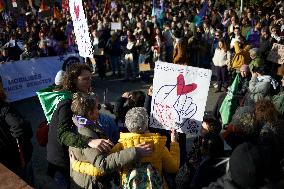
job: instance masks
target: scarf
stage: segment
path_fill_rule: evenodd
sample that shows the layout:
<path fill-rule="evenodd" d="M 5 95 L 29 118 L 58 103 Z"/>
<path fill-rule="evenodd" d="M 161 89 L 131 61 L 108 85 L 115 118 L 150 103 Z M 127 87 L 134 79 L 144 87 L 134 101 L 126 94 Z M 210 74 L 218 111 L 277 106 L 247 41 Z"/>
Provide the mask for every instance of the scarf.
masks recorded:
<path fill-rule="evenodd" d="M 96 132 L 96 133 L 100 139 L 108 139 L 108 137 L 105 133 L 105 131 L 102 125 L 97 121 L 93 121 L 78 115 L 73 115 L 72 120 L 76 127 L 79 128 L 89 127 L 90 128 L 95 132 Z"/>

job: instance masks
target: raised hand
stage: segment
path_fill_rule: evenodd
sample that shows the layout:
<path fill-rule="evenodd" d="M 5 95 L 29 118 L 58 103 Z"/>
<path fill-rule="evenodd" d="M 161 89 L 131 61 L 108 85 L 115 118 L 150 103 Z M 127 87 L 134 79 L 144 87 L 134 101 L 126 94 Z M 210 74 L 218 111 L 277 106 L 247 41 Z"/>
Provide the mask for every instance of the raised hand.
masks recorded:
<path fill-rule="evenodd" d="M 150 156 L 153 152 L 153 145 L 150 143 L 142 143 L 135 146 L 137 152 L 140 157 Z"/>

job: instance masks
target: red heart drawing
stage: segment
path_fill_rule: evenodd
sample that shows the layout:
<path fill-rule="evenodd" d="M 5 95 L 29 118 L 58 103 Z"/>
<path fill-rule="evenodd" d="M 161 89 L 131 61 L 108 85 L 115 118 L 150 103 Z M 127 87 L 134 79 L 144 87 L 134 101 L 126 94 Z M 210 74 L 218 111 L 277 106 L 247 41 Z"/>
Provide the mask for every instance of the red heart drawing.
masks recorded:
<path fill-rule="evenodd" d="M 79 5 L 76 6 L 74 1 L 74 10 L 76 17 L 77 20 L 79 18 L 80 8 L 79 10 Z"/>
<path fill-rule="evenodd" d="M 193 91 L 197 88 L 197 84 L 194 83 L 186 85 L 185 84 L 184 76 L 181 73 L 177 78 L 177 95 L 180 95 L 187 94 Z"/>

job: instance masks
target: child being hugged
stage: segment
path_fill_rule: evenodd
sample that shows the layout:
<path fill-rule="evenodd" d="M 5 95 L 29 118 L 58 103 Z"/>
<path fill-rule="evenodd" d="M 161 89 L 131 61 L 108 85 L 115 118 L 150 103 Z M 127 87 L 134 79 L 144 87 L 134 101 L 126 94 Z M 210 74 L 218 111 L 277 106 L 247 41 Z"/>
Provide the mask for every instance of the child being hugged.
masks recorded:
<path fill-rule="evenodd" d="M 72 170 L 70 171 L 71 181 L 71 188 L 110 188 L 114 180 L 116 171 L 121 168 L 131 163 L 135 163 L 140 157 L 151 154 L 152 150 L 150 144 L 138 144 L 124 150 L 115 153 L 107 154 L 101 152 L 106 150 L 104 149 L 84 148 L 84 149 L 72 147 L 69 147 L 70 154 L 78 159 L 78 161 L 72 162 L 72 168 L 76 170 L 76 167 L 85 167 L 86 163 L 81 162 L 87 162 L 97 168 L 91 170 L 86 168 L 83 173 L 88 173 L 92 172 L 92 176 L 85 174 L 80 173 Z M 108 139 L 103 127 L 98 121 L 99 116 L 98 103 L 96 96 L 92 94 L 79 93 L 75 93 L 73 97 L 71 108 L 73 115 L 73 121 L 79 134 L 84 135 L 93 139 Z M 112 143 L 109 141 L 110 145 Z M 107 145 L 104 146 L 107 148 Z"/>
<path fill-rule="evenodd" d="M 140 159 L 140 162 L 137 163 L 130 166 L 124 166 L 121 170 L 121 177 L 123 188 L 157 188 L 149 185 L 150 184 L 157 184 L 159 179 L 157 178 L 153 179 L 153 177 L 162 177 L 162 171 L 169 173 L 175 173 L 178 171 L 180 162 L 180 152 L 179 145 L 177 141 L 177 134 L 173 129 L 171 136 L 170 152 L 166 146 L 166 142 L 167 138 L 158 134 L 148 132 L 148 115 L 146 109 L 142 107 L 134 107 L 128 111 L 125 117 L 125 125 L 130 133 L 121 133 L 120 138 L 117 144 L 113 147 L 112 152 L 130 149 L 136 145 L 145 143 L 152 144 L 153 149 L 153 153 Z M 85 169 L 93 170 L 86 174 L 89 174 L 95 170 L 94 166 L 73 166 L 75 170 L 82 173 L 86 173 Z M 162 178 L 158 188 L 167 188 L 167 184 Z M 151 182 L 145 181 L 145 177 L 151 180 Z M 72 164 L 77 163 L 77 161 L 71 161 Z M 145 166 L 146 165 L 146 169 L 142 169 L 141 167 Z M 143 170 L 144 170 L 148 173 L 144 173 Z M 137 183 L 137 186 L 133 186 Z"/>

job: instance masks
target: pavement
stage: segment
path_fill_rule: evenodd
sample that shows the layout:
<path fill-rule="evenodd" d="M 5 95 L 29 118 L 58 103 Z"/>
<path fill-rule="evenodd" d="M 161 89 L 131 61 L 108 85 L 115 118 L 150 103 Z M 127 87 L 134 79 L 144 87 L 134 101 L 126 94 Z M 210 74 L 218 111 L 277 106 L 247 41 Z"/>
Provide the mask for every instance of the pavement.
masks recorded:
<path fill-rule="evenodd" d="M 108 92 L 107 99 L 110 103 L 114 103 L 117 98 L 127 91 L 138 90 L 142 90 L 146 92 L 150 85 L 149 83 L 145 83 L 140 81 L 130 82 L 124 82 L 120 79 L 112 79 L 102 80 L 98 78 L 94 78 L 94 85 L 95 91 L 99 97 L 100 102 L 103 103 L 103 95 L 106 88 Z M 53 189 L 58 188 L 54 183 L 52 179 L 46 176 L 47 163 L 46 158 L 46 149 L 38 145 L 36 141 L 34 135 L 33 140 L 34 149 L 32 161 L 34 169 L 35 186 L 33 187 L 40 189 Z M 37 97 L 33 97 L 19 101 L 13 103 L 15 106 L 24 117 L 31 122 L 34 133 L 35 133 L 38 126 L 45 118 L 41 107 L 39 101 Z M 211 84 L 209 92 L 206 107 L 206 111 L 212 111 L 213 108 L 219 94 L 214 93 L 214 88 Z M 191 140 L 188 136 L 188 148 L 190 148 L 190 142 Z"/>

